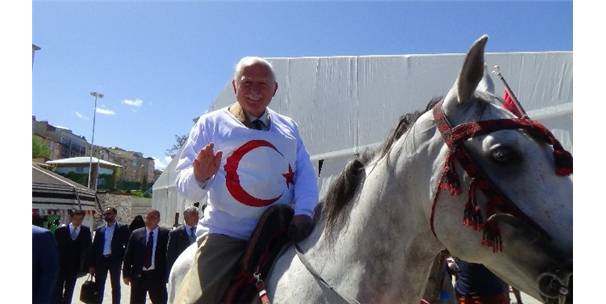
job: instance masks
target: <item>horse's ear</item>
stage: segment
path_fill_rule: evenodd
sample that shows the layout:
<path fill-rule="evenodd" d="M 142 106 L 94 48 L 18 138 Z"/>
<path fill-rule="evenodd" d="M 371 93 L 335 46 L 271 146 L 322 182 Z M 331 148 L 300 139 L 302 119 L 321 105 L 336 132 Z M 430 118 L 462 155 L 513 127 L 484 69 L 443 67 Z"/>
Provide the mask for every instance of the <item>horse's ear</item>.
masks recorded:
<path fill-rule="evenodd" d="M 486 43 L 488 39 L 488 35 L 484 35 L 477 40 L 476 40 L 467 54 L 464 63 L 457 80 L 457 99 L 460 104 L 466 101 L 471 97 L 482 79 L 484 72 L 484 51 Z"/>
<path fill-rule="evenodd" d="M 445 114 L 451 118 L 455 123 L 457 114 L 460 113 L 461 105 L 468 101 L 476 89 L 484 89 L 484 84 L 480 87 L 478 87 L 484 75 L 484 50 L 488 37 L 487 35 L 484 35 L 475 41 L 465 58 L 463 66 L 456 81 L 444 99 L 444 103 L 443 107 Z M 489 89 L 490 84 L 486 82 L 486 89 Z"/>
<path fill-rule="evenodd" d="M 489 73 L 487 65 L 485 63 L 484 67 L 484 71 L 483 76 L 481 80 L 476 89 L 477 91 L 481 91 L 489 93 L 493 95 L 495 94 L 495 86 Z"/>

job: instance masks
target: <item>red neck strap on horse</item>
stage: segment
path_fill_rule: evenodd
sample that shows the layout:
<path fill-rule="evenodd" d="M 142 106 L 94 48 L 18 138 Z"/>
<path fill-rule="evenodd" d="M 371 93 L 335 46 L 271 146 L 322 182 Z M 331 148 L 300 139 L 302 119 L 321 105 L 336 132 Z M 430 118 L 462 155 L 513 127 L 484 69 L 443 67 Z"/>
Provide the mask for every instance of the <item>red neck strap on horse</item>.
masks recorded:
<path fill-rule="evenodd" d="M 564 176 L 572 174 L 572 155 L 564 149 L 552 133 L 539 122 L 523 118 L 488 120 L 484 121 L 464 123 L 455 127 L 451 126 L 442 108 L 443 100 L 433 107 L 433 114 L 436 125 L 444 140 L 449 150 L 434 196 L 430 220 L 432 232 L 436 235 L 434 227 L 434 213 L 441 190 L 448 190 L 451 195 L 457 195 L 461 193 L 461 183 L 454 164 L 456 159 L 471 179 L 468 189 L 468 199 L 465 207 L 463 223 L 477 230 L 483 230 L 482 245 L 492 247 L 494 252 L 502 251 L 502 243 L 498 225 L 494 222 L 485 222 L 476 198 L 476 190 L 481 190 L 487 200 L 485 214 L 485 219 L 499 211 L 508 213 L 521 219 L 543 232 L 543 229 L 521 211 L 489 178 L 474 161 L 463 145 L 463 141 L 477 135 L 487 134 L 498 130 L 511 129 L 522 129 L 528 132 L 531 136 L 544 141 L 553 146 L 556 169 L 555 174 Z"/>

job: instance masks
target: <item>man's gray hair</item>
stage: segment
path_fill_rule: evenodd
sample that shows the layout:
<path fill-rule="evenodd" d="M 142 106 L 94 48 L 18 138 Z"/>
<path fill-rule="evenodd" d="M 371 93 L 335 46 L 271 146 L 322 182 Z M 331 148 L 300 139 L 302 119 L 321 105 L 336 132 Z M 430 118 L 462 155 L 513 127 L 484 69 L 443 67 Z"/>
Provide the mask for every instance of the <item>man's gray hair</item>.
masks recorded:
<path fill-rule="evenodd" d="M 189 207 L 184 210 L 183 215 L 186 216 L 189 214 L 198 213 L 199 213 L 199 209 L 197 207 L 193 206 L 191 207 Z"/>
<path fill-rule="evenodd" d="M 235 69 L 234 75 L 233 79 L 237 81 L 245 66 L 246 67 L 255 64 L 260 64 L 266 67 L 270 73 L 274 81 L 276 80 L 274 70 L 272 65 L 270 62 L 263 58 L 255 56 L 248 56 L 244 57 L 236 64 Z"/>

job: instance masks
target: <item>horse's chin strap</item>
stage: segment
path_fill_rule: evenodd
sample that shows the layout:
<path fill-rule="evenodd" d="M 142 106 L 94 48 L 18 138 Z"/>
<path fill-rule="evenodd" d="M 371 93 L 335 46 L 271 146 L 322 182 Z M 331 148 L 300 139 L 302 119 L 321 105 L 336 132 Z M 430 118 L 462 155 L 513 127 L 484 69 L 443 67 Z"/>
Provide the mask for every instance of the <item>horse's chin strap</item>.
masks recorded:
<path fill-rule="evenodd" d="M 465 123 L 455 127 L 451 126 L 442 108 L 443 100 L 434 106 L 433 115 L 437 127 L 449 149 L 447 157 L 440 176 L 439 183 L 435 191 L 431 210 L 430 223 L 432 232 L 436 237 L 434 221 L 435 210 L 440 192 L 444 189 L 454 196 L 462 193 L 460 178 L 455 169 L 455 159 L 461 165 L 471 180 L 468 187 L 468 198 L 464 212 L 463 224 L 477 230 L 483 230 L 482 246 L 492 247 L 494 253 L 502 250 L 502 242 L 499 228 L 495 221 L 486 222 L 477 201 L 476 193 L 479 189 L 487 199 L 485 214 L 485 219 L 491 216 L 499 210 L 511 214 L 529 224 L 546 235 L 548 234 L 537 224 L 519 209 L 490 179 L 475 162 L 463 144 L 465 140 L 477 135 L 486 134 L 499 130 L 510 129 L 522 129 L 527 131 L 531 136 L 544 141 L 553 147 L 553 153 L 555 161 L 555 174 L 563 176 L 572 174 L 573 160 L 571 154 L 565 150 L 552 133 L 539 122 L 525 118 L 501 119 Z"/>

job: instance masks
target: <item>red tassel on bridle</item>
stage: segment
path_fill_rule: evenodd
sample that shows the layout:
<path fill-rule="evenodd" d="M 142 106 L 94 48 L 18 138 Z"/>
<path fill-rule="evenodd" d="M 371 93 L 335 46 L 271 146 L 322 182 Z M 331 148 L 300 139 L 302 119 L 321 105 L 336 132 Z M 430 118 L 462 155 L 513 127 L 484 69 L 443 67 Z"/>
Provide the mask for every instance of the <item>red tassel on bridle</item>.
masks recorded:
<path fill-rule="evenodd" d="M 489 222 L 484 226 L 482 240 L 481 245 L 492 248 L 494 253 L 501 252 L 503 248 L 501 234 L 498 226 L 493 222 Z"/>
<path fill-rule="evenodd" d="M 475 230 L 480 230 L 483 226 L 483 219 L 481 209 L 477 203 L 476 193 L 477 187 L 477 181 L 474 177 L 469 184 L 468 195 L 468 199 L 465 207 L 464 214 L 464 218 L 463 222 L 465 226 L 471 227 Z"/>
<path fill-rule="evenodd" d="M 462 192 L 459 178 L 456 172 L 454 159 L 455 159 L 454 153 L 450 152 L 447 157 L 447 159 L 444 165 L 443 170 L 444 173 L 439 185 L 439 190 L 446 190 L 452 195 L 458 195 Z"/>
<path fill-rule="evenodd" d="M 553 144 L 554 150 L 554 155 L 556 170 L 556 174 L 560 176 L 565 176 L 569 175 L 573 173 L 573 158 L 570 152 L 564 150 L 560 143 L 557 142 Z"/>

